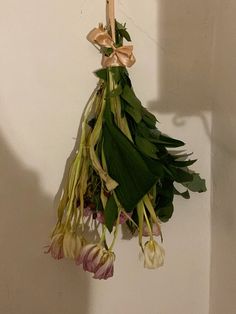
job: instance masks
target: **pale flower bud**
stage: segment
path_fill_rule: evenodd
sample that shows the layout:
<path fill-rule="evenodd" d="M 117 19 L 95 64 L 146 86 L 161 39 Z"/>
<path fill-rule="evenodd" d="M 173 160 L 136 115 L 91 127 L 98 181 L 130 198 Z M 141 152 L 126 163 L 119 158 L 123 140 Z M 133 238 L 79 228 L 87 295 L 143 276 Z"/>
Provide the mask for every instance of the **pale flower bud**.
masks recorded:
<path fill-rule="evenodd" d="M 150 269 L 155 269 L 160 267 L 163 266 L 164 262 L 165 252 L 163 248 L 154 240 L 147 241 L 144 247 L 144 267 Z"/>
<path fill-rule="evenodd" d="M 78 258 L 79 255 L 82 247 L 82 243 L 80 238 L 77 234 L 70 232 L 66 232 L 64 236 L 63 242 L 63 246 L 64 256 L 68 258 L 74 259 Z"/>

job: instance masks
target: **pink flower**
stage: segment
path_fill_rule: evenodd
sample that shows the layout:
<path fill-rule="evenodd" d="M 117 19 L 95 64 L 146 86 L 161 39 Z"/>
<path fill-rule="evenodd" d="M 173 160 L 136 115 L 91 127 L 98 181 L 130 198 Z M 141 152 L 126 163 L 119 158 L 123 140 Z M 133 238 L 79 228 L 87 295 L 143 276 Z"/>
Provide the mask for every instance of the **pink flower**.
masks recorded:
<path fill-rule="evenodd" d="M 160 230 L 160 228 L 156 225 L 158 224 L 153 224 L 152 227 L 152 234 L 155 236 L 159 236 L 161 235 Z M 150 236 L 150 235 L 146 222 L 144 222 L 143 227 L 143 236 L 146 237 Z"/>
<path fill-rule="evenodd" d="M 93 214 L 93 210 L 92 212 L 91 207 L 88 206 L 84 208 L 84 216 L 87 217 L 91 216 Z"/>
<path fill-rule="evenodd" d="M 101 257 L 102 259 L 103 251 L 103 247 L 100 246 L 95 244 L 88 244 L 82 248 L 80 255 L 76 262 L 77 265 L 79 265 L 83 264 L 83 269 L 86 271 L 91 272 L 93 273 L 99 264 Z"/>
<path fill-rule="evenodd" d="M 103 254 L 102 258 L 94 273 L 94 278 L 99 280 L 103 279 L 105 280 L 113 276 L 114 270 L 115 253 L 109 251 L 105 251 Z"/>
<path fill-rule="evenodd" d="M 59 260 L 63 258 L 64 258 L 63 245 L 64 234 L 62 233 L 58 233 L 54 235 L 51 240 L 51 243 L 48 249 L 49 250 L 44 253 L 50 253 L 53 258 Z"/>
<path fill-rule="evenodd" d="M 96 218 L 101 224 L 105 224 L 105 220 L 104 213 L 100 211 L 97 212 L 97 217 Z"/>
<path fill-rule="evenodd" d="M 132 213 L 127 213 L 126 215 L 122 212 L 121 212 L 119 220 L 119 224 L 123 224 L 128 220 L 128 216 L 131 217 L 132 215 Z M 104 213 L 100 211 L 98 211 L 97 215 L 97 219 L 101 224 L 105 224 L 105 220 Z"/>
<path fill-rule="evenodd" d="M 119 222 L 120 224 L 124 224 L 128 219 L 129 216 L 131 219 L 132 213 L 126 213 L 126 216 L 122 211 L 120 214 Z"/>
<path fill-rule="evenodd" d="M 108 279 L 108 278 L 113 276 L 115 255 L 114 253 L 107 250 L 103 247 L 100 245 L 94 244 L 90 244 L 83 247 L 80 255 L 78 259 L 77 260 L 77 264 L 80 265 L 82 264 L 84 270 L 89 272 L 94 273 L 94 278 L 97 279 Z"/>

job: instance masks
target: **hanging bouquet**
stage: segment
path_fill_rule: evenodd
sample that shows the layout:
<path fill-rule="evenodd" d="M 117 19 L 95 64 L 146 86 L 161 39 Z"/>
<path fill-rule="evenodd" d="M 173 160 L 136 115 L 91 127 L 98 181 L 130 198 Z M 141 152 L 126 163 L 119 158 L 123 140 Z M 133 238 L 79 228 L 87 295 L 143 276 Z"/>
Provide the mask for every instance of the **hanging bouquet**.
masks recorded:
<path fill-rule="evenodd" d="M 174 209 L 173 204 L 174 195 L 179 195 L 186 199 L 190 198 L 190 192 L 206 192 L 205 181 L 200 176 L 188 168 L 197 160 L 188 160 L 189 155 L 176 152 L 176 148 L 182 147 L 185 143 L 162 133 L 156 126 L 157 122 L 156 117 L 145 108 L 135 94 L 127 69 L 135 63 L 132 45 L 124 45 L 124 40 L 131 41 L 125 25 L 118 23 L 113 17 L 113 3 L 108 1 L 109 22 L 107 28 L 100 25 L 89 33 L 88 40 L 97 47 L 102 54 L 102 68 L 94 73 L 100 80 L 87 106 L 82 119 L 82 132 L 79 146 L 68 176 L 68 181 L 64 189 L 58 209 L 58 219 L 51 237 L 51 243 L 47 251 L 56 259 L 60 259 L 64 257 L 74 259 L 77 265 L 82 265 L 84 270 L 94 274 L 94 278 L 101 279 L 107 279 L 113 275 L 115 256 L 113 251 L 120 225 L 126 224 L 132 235 L 138 235 L 139 244 L 144 256 L 144 267 L 152 269 L 162 266 L 164 261 L 164 250 L 156 239 L 163 241 L 161 229 L 161 223 L 166 222 L 171 218 Z M 176 182 L 185 187 L 185 192 L 179 192 L 175 186 Z M 108 243 L 107 238 L 107 233 L 113 234 L 113 240 Z M 92 231 L 94 236 L 92 240 L 88 235 Z M 144 244 L 143 237 L 149 238 Z"/>

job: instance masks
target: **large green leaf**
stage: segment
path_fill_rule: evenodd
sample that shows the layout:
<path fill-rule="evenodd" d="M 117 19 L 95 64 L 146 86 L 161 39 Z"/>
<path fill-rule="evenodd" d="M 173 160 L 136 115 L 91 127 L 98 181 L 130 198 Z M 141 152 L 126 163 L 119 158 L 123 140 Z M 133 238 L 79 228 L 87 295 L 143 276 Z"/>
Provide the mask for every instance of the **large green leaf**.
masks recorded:
<path fill-rule="evenodd" d="M 146 155 L 152 158 L 156 159 L 157 157 L 157 147 L 152 143 L 143 137 L 137 135 L 135 138 L 135 143 L 140 151 Z"/>
<path fill-rule="evenodd" d="M 118 198 L 121 204 L 128 212 L 132 211 L 137 204 L 143 197 L 153 186 L 157 180 L 157 176 L 150 171 L 140 153 L 135 147 L 133 143 L 116 127 L 108 104 L 107 104 L 104 116 L 105 120 L 103 131 L 104 146 L 103 147 L 109 175 L 120 184 L 118 186 L 115 190 Z"/>
<path fill-rule="evenodd" d="M 113 195 L 111 195 L 108 200 L 106 204 L 106 206 L 104 212 L 105 220 L 105 224 L 109 231 L 112 232 L 112 231 L 114 224 L 118 217 L 118 208 L 115 199 Z"/>
<path fill-rule="evenodd" d="M 160 160 L 151 158 L 147 156 L 143 155 L 142 157 L 146 163 L 147 166 L 151 172 L 159 178 L 163 177 L 164 173 L 164 169 L 162 162 Z"/>

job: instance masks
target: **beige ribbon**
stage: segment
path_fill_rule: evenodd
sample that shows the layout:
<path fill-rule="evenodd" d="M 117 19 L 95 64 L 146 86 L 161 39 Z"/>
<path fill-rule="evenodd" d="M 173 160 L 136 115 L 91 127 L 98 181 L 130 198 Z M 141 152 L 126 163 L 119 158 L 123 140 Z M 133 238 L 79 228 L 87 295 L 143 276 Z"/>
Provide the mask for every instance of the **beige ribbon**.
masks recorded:
<path fill-rule="evenodd" d="M 133 47 L 132 45 L 119 47 L 115 47 L 115 44 L 111 37 L 105 29 L 100 25 L 99 28 L 95 28 L 88 34 L 87 38 L 92 44 L 96 45 L 96 44 L 102 48 L 102 47 L 107 48 L 112 48 L 113 50 L 112 55 L 108 56 L 103 55 L 102 62 L 102 66 L 104 67 L 117 66 L 121 66 L 130 67 L 134 64 L 136 60 L 133 54 Z"/>

